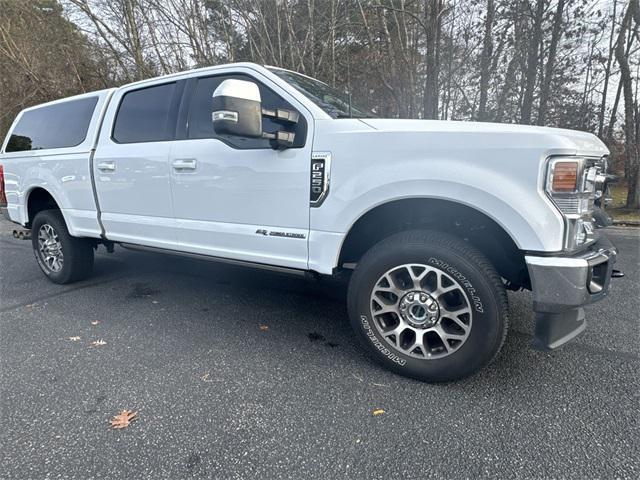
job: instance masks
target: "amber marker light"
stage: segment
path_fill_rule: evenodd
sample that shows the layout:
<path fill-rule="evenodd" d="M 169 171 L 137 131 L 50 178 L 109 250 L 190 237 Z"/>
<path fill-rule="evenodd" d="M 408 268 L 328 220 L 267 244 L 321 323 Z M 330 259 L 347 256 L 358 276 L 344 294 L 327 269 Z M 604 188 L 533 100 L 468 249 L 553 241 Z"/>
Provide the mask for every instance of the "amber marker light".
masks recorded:
<path fill-rule="evenodd" d="M 552 191 L 557 192 L 574 192 L 577 188 L 578 166 L 578 162 L 556 162 L 553 169 L 552 186 Z"/>

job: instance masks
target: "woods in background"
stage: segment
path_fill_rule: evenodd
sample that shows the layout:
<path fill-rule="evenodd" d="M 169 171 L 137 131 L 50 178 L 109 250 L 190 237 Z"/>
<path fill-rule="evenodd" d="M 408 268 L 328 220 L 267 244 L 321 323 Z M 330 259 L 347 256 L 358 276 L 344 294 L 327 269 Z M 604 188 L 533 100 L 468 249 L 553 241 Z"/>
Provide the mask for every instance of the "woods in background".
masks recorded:
<path fill-rule="evenodd" d="M 640 8 L 635 0 L 35 0 L 0 0 L 0 133 L 3 137 L 16 113 L 26 106 L 56 98 L 190 68 L 244 60 L 275 65 L 308 74 L 352 93 L 355 101 L 376 111 L 380 116 L 505 122 L 566 127 L 594 132 L 612 149 L 616 170 L 624 175 L 629 185 L 628 208 L 638 208 L 640 200 L 638 77 L 640 70 Z"/>

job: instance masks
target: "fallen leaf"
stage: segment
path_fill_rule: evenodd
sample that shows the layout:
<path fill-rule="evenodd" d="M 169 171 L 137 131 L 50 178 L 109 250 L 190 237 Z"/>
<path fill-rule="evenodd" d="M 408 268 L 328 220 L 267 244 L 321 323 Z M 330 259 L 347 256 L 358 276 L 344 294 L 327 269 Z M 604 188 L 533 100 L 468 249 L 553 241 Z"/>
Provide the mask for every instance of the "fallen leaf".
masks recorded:
<path fill-rule="evenodd" d="M 137 412 L 131 411 L 125 409 L 111 419 L 111 427 L 114 429 L 121 429 L 129 426 L 131 422 L 135 421 L 137 418 Z"/>
<path fill-rule="evenodd" d="M 379 416 L 384 414 L 385 412 L 385 410 L 381 409 L 377 409 L 373 411 L 373 416 Z"/>
<path fill-rule="evenodd" d="M 93 320 L 95 321 L 91 321 L 91 325 L 96 326 L 101 323 L 100 322 L 99 320 Z"/>
<path fill-rule="evenodd" d="M 107 342 L 101 339 L 102 340 L 99 340 L 91 342 L 91 346 L 101 346 L 106 345 Z"/>
<path fill-rule="evenodd" d="M 267 331 L 269 327 L 266 325 L 260 324 L 262 325 L 259 325 L 260 330 L 263 331 Z"/>
<path fill-rule="evenodd" d="M 70 339 L 68 340 L 73 341 L 79 341 L 81 337 L 79 336 L 73 336 L 68 338 Z"/>

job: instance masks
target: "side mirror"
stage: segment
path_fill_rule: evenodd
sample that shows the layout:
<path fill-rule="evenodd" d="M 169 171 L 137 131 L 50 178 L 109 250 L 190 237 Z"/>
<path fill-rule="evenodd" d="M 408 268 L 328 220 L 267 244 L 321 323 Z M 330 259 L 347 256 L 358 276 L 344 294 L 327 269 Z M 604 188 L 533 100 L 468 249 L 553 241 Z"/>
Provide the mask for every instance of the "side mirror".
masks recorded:
<path fill-rule="evenodd" d="M 236 79 L 227 79 L 222 82 L 213 93 L 213 111 L 212 116 L 213 126 L 216 133 L 253 138 L 262 138 L 262 113 L 260 92 L 258 87 L 254 82 Z"/>

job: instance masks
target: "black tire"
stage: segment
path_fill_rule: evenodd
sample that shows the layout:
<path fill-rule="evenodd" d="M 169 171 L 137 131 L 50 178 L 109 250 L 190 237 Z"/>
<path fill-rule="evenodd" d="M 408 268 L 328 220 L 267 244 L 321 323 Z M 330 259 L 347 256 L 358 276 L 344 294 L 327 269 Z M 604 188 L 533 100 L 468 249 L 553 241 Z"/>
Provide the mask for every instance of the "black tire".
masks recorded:
<path fill-rule="evenodd" d="M 508 327 L 508 306 L 506 292 L 501 278 L 485 256 L 471 245 L 452 235 L 426 230 L 418 230 L 398 233 L 379 242 L 362 257 L 350 281 L 348 293 L 348 308 L 352 327 L 365 349 L 379 364 L 401 375 L 429 382 L 440 382 L 461 379 L 475 372 L 492 361 L 503 345 Z M 431 353 L 428 343 L 442 341 L 442 337 L 423 332 L 425 340 L 422 347 L 408 354 L 389 342 L 382 334 L 380 316 L 373 317 L 372 299 L 373 289 L 387 284 L 378 282 L 385 273 L 396 275 L 394 268 L 413 264 L 425 265 L 430 274 L 437 278 L 436 282 L 448 282 L 447 275 L 459 282 L 454 294 L 467 304 L 469 329 L 464 331 L 465 341 L 445 339 L 450 348 L 436 347 L 436 358 L 427 358 Z M 435 326 L 452 321 L 442 317 L 434 317 Z M 383 315 L 391 315 L 391 323 L 401 320 L 396 312 Z M 414 328 L 408 335 L 413 335 L 418 346 Z M 444 308 L 440 300 L 436 300 L 437 305 Z M 450 347 L 457 342 L 458 348 Z M 395 342 L 395 336 L 391 336 L 391 341 Z M 437 299 L 445 299 L 443 294 Z M 400 337 L 408 330 L 403 330 Z M 415 357 L 422 354 L 424 358 Z"/>
<path fill-rule="evenodd" d="M 606 211 L 599 207 L 594 207 L 592 218 L 598 227 L 607 227 L 613 225 L 613 219 L 606 212 Z"/>
<path fill-rule="evenodd" d="M 92 272 L 94 260 L 94 250 L 92 242 L 87 239 L 72 237 L 69 233 L 60 210 L 45 210 L 37 213 L 32 223 L 31 230 L 32 245 L 37 262 L 44 274 L 53 282 L 59 284 L 67 284 L 81 280 L 89 276 Z M 40 249 L 39 232 L 48 226 L 52 228 L 58 239 L 63 260 L 61 265 L 56 265 L 57 270 L 50 266 L 46 261 Z"/>

